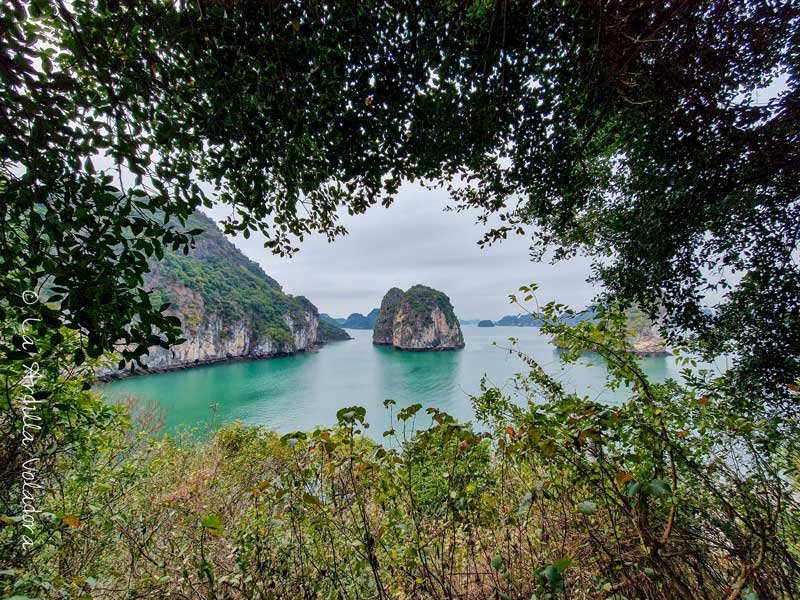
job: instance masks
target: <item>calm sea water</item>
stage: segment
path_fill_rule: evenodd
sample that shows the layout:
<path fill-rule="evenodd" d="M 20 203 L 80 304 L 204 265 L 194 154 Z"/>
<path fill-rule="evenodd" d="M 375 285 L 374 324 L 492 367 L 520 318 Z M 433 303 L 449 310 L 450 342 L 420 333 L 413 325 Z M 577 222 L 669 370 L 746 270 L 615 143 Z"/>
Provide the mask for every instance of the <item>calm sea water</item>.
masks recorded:
<path fill-rule="evenodd" d="M 485 375 L 492 385 L 513 391 L 508 379 L 526 369 L 521 359 L 498 346 L 509 346 L 508 337 L 518 338 L 519 348 L 535 359 L 550 373 L 558 377 L 567 387 L 609 403 L 617 403 L 627 395 L 624 389 L 613 393 L 603 388 L 607 369 L 599 357 L 587 358 L 584 365 L 562 366 L 555 349 L 537 328 L 463 326 L 466 349 L 449 352 L 401 352 L 392 348 L 371 345 L 371 331 L 349 330 L 353 340 L 328 344 L 318 351 L 295 356 L 259 361 L 238 362 L 145 376 L 108 383 L 100 387 L 111 400 L 129 395 L 158 404 L 165 410 L 167 430 L 172 431 L 239 421 L 249 424 L 261 424 L 282 433 L 336 423 L 335 412 L 344 406 L 359 405 L 365 407 L 372 436 L 379 437 L 390 422 L 382 401 L 391 397 L 400 408 L 416 402 L 441 409 L 465 421 L 474 417 L 469 395 L 479 393 L 481 378 Z M 677 376 L 678 370 L 672 357 L 648 357 L 641 359 L 645 370 L 654 381 Z M 212 404 L 217 406 L 212 422 Z"/>

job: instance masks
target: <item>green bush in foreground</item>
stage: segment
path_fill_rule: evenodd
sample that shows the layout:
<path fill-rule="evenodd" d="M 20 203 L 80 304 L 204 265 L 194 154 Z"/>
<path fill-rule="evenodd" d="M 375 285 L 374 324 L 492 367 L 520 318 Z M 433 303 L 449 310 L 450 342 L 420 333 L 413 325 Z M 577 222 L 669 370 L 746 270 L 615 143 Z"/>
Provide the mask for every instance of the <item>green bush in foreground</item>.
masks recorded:
<path fill-rule="evenodd" d="M 13 556 L 21 531 L 13 513 L 3 517 L 0 538 L 4 552 L 0 583 L 6 595 L 54 598 L 537 598 L 793 598 L 800 587 L 800 517 L 795 482 L 799 454 L 793 422 L 732 411 L 738 401 L 724 377 L 688 370 L 683 382 L 649 383 L 625 347 L 623 314 L 610 312 L 574 327 L 545 324 L 545 331 L 570 342 L 564 360 L 575 360 L 588 347 L 608 360 L 611 385 L 629 385 L 631 399 L 619 406 L 608 406 L 566 392 L 528 358 L 529 373 L 517 377 L 513 397 L 489 387 L 473 400 L 481 427 L 460 424 L 443 412 L 417 404 L 397 410 L 392 400 L 385 403 L 395 425 L 383 445 L 364 436 L 366 414 L 360 406 L 341 409 L 336 426 L 280 436 L 257 427 L 230 424 L 206 439 L 158 438 L 130 426 L 128 417 L 119 413 L 114 426 L 86 424 L 83 443 L 62 449 L 39 503 L 47 518 L 35 555 Z M 415 431 L 427 413 L 430 425 Z M 89 396 L 99 411 L 102 400 Z"/>

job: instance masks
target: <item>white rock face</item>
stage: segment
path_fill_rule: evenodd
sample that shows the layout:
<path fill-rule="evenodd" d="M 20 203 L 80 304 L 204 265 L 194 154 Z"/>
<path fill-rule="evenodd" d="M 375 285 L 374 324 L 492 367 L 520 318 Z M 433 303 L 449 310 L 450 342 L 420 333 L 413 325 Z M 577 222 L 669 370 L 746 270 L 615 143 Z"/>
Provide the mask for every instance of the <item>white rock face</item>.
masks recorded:
<path fill-rule="evenodd" d="M 404 292 L 398 288 L 391 288 L 383 298 L 373 331 L 373 344 L 380 345 L 393 345 L 393 340 L 394 318 L 398 308 L 404 296 Z"/>
<path fill-rule="evenodd" d="M 213 314 L 204 319 L 193 333 L 184 326 L 182 334 L 187 341 L 168 350 L 158 347 L 150 348 L 150 354 L 143 359 L 149 368 L 157 370 L 178 368 L 238 358 L 267 358 L 273 356 L 301 352 L 314 346 L 317 339 L 319 323 L 318 315 L 312 311 L 305 311 L 297 323 L 287 314 L 284 319 L 292 335 L 291 342 L 278 341 L 268 337 L 256 337 L 250 325 L 243 320 L 227 323 L 217 314 Z"/>
<path fill-rule="evenodd" d="M 638 355 L 647 356 L 662 356 L 671 354 L 667 349 L 665 345 L 665 341 L 661 335 L 659 328 L 665 318 L 666 314 L 665 308 L 661 307 L 655 323 L 650 322 L 649 318 L 644 315 L 640 309 L 631 309 L 628 311 L 629 319 L 633 316 L 635 326 L 632 326 L 628 336 L 628 340 L 631 344 L 633 352 Z"/>
<path fill-rule="evenodd" d="M 634 354 L 645 356 L 666 356 L 672 354 L 666 349 L 664 340 L 658 332 L 656 328 L 653 328 L 653 332 L 649 334 L 637 334 L 630 340 Z"/>
<path fill-rule="evenodd" d="M 264 358 L 301 352 L 314 346 L 322 338 L 317 308 L 305 297 L 286 294 L 277 282 L 266 274 L 261 267 L 241 253 L 225 236 L 211 218 L 196 210 L 186 222 L 186 229 L 199 228 L 203 233 L 195 238 L 195 244 L 184 254 L 167 248 L 162 261 L 152 263 L 142 286 L 153 293 L 158 306 L 164 305 L 164 313 L 180 320 L 183 343 L 168 349 L 152 346 L 141 361 L 153 371 L 181 368 L 239 358 Z M 100 377 L 126 376 L 114 364 L 97 371 Z"/>
<path fill-rule="evenodd" d="M 429 315 L 425 315 L 426 318 L 421 318 L 417 315 L 408 313 L 402 305 L 394 317 L 392 345 L 400 349 L 407 350 L 448 350 L 464 348 L 463 336 L 457 321 L 451 326 L 445 314 L 438 306 L 434 306 Z"/>

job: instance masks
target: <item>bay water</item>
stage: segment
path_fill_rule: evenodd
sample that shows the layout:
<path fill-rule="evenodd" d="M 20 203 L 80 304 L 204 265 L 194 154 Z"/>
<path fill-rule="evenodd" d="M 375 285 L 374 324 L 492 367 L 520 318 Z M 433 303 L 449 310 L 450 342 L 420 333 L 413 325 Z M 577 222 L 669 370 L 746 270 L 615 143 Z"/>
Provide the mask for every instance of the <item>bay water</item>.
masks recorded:
<path fill-rule="evenodd" d="M 505 327 L 483 328 L 466 325 L 462 327 L 466 345 L 463 350 L 443 352 L 403 352 L 390 347 L 372 345 L 372 330 L 348 330 L 353 340 L 328 343 L 318 350 L 297 355 L 264 360 L 232 362 L 125 379 L 104 384 L 99 388 L 112 402 L 131 396 L 145 403 L 154 403 L 163 409 L 167 431 L 172 433 L 195 428 L 202 430 L 237 421 L 247 424 L 259 424 L 282 433 L 335 424 L 339 408 L 356 405 L 366 407 L 371 436 L 378 438 L 391 422 L 383 400 L 394 399 L 398 409 L 414 403 L 435 407 L 465 421 L 474 418 L 470 396 L 480 393 L 481 381 L 485 376 L 489 385 L 513 392 L 512 376 L 527 370 L 523 361 L 508 350 L 510 337 L 517 338 L 517 348 L 536 360 L 546 371 L 560 380 L 566 388 L 610 404 L 622 402 L 631 392 L 623 388 L 612 392 L 604 388 L 608 368 L 600 357 L 589 355 L 578 364 L 562 366 L 558 351 L 536 327 Z M 671 356 L 641 358 L 644 370 L 654 382 L 678 376 L 680 370 Z M 430 418 L 422 412 L 418 416 L 418 425 L 426 426 Z"/>

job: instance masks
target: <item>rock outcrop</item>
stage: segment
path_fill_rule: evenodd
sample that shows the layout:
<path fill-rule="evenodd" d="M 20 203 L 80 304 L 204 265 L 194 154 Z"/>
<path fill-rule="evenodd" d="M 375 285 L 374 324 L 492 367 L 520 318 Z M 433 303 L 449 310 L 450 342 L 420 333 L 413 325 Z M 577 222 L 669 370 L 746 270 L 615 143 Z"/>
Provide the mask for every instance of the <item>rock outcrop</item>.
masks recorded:
<path fill-rule="evenodd" d="M 665 345 L 665 341 L 661 335 L 657 323 L 653 323 L 650 319 L 644 312 L 637 308 L 631 308 L 626 311 L 628 330 L 628 340 L 631 345 L 633 353 L 642 356 L 665 356 L 670 354 Z M 663 310 L 658 316 L 658 320 L 663 319 Z"/>
<path fill-rule="evenodd" d="M 432 351 L 460 349 L 464 347 L 464 341 L 460 326 L 448 297 L 442 292 L 417 284 L 404 293 L 399 288 L 392 288 L 384 297 L 373 335 L 373 343 L 380 345 L 391 345 L 401 350 L 414 351 Z"/>
<path fill-rule="evenodd" d="M 150 370 L 156 371 L 182 368 L 234 359 L 258 359 L 303 352 L 327 341 L 351 338 L 347 333 L 335 326 L 326 324 L 321 328 L 318 309 L 307 298 L 285 294 L 279 284 L 229 242 L 211 219 L 196 211 L 187 221 L 185 229 L 202 229 L 203 233 L 196 237 L 196 245 L 186 256 L 166 249 L 163 260 L 153 264 L 145 282 L 154 305 L 169 304 L 165 313 L 179 317 L 185 342 L 169 349 L 153 347 L 143 361 Z M 127 374 L 108 369 L 98 373 L 102 378 Z"/>
<path fill-rule="evenodd" d="M 496 322 L 496 326 L 507 326 L 530 327 L 540 327 L 543 323 L 543 319 L 535 317 L 534 315 L 528 314 L 524 314 L 520 315 L 506 315 Z"/>
<path fill-rule="evenodd" d="M 663 337 L 657 331 L 652 335 L 637 335 L 630 339 L 633 353 L 642 356 L 667 356 L 671 354 L 666 348 Z"/>
<path fill-rule="evenodd" d="M 633 307 L 625 311 L 627 331 L 626 339 L 633 354 L 640 356 L 667 356 L 672 353 L 666 348 L 665 341 L 660 333 L 658 324 L 651 321 L 650 317 L 638 308 Z M 596 318 L 596 307 L 590 307 L 589 309 L 568 318 L 563 318 L 562 322 L 571 325 L 575 325 L 585 320 Z M 562 349 L 565 345 L 562 340 L 554 339 L 553 342 L 557 348 Z M 663 319 L 663 309 L 657 320 Z"/>
<path fill-rule="evenodd" d="M 336 326 L 341 327 L 347 319 L 342 318 L 336 318 L 326 313 L 320 313 L 320 321 L 329 323 Z"/>
<path fill-rule="evenodd" d="M 485 328 L 490 327 L 495 327 L 495 324 L 490 320 L 482 320 L 477 323 L 478 328 L 479 327 Z"/>
<path fill-rule="evenodd" d="M 307 310 L 293 315 L 287 314 L 282 317 L 290 335 L 273 336 L 259 333 L 254 327 L 251 319 L 228 320 L 219 313 L 204 315 L 196 329 L 183 327 L 185 342 L 170 349 L 156 347 L 151 349 L 144 361 L 151 370 L 163 370 L 211 363 L 237 358 L 257 359 L 285 355 L 305 351 L 324 341 L 319 339 L 319 317 L 315 310 Z M 177 309 L 172 314 L 179 314 Z"/>
<path fill-rule="evenodd" d="M 378 316 L 373 332 L 373 343 L 379 345 L 393 345 L 393 337 L 394 319 L 398 308 L 404 296 L 404 292 L 398 288 L 391 288 L 385 295 L 381 303 Z"/>

